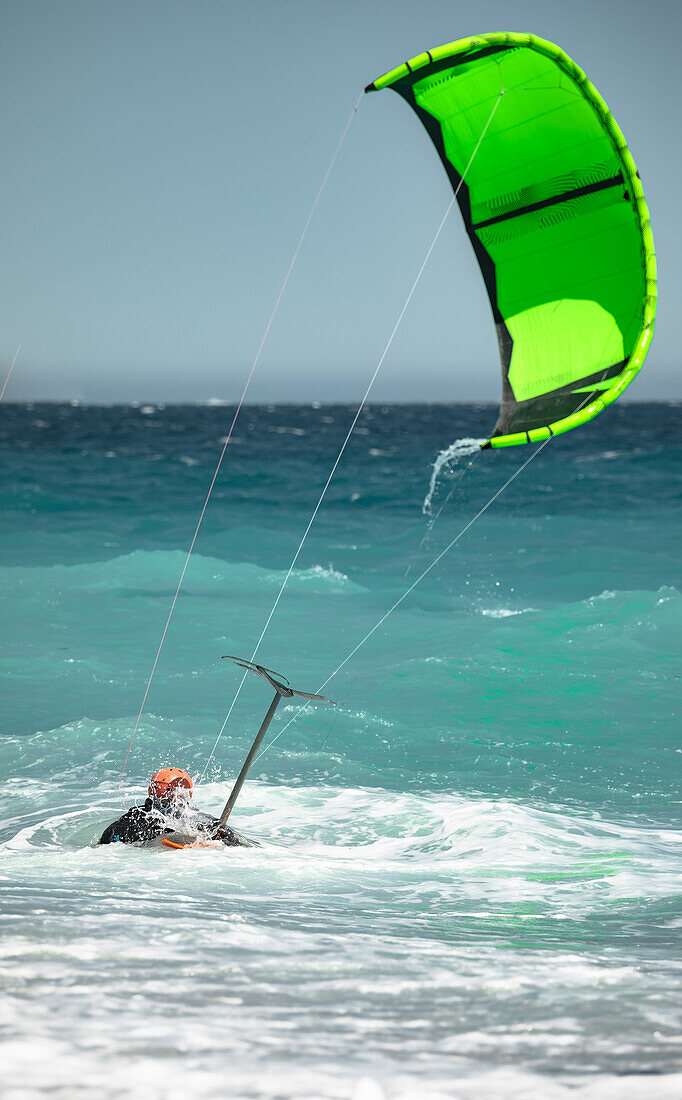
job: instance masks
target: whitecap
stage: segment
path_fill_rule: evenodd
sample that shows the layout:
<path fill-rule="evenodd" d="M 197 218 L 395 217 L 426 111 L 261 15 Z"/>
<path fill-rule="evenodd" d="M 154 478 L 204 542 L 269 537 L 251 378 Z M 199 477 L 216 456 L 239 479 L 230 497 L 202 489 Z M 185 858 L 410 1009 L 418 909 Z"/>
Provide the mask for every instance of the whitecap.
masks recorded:
<path fill-rule="evenodd" d="M 505 608 L 481 608 L 480 613 L 485 616 L 498 619 L 520 615 L 533 611 L 536 609 L 528 607 L 528 608 L 515 609 Z"/>

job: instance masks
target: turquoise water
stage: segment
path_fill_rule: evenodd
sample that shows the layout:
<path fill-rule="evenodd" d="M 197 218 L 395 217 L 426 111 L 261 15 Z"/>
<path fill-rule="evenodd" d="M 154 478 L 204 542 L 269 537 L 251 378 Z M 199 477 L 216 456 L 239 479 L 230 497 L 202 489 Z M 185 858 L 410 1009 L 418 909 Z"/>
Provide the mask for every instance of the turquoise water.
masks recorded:
<path fill-rule="evenodd" d="M 263 844 L 260 849 L 165 851 L 90 847 L 105 825 L 144 793 L 151 771 L 170 762 L 201 775 L 241 677 L 221 654 L 250 655 L 353 415 L 346 407 L 264 407 L 244 409 L 192 558 L 119 793 L 115 787 L 171 600 L 232 412 L 228 407 L 3 406 L 0 411 L 2 533 L 0 539 L 3 713 L 0 752 L 4 812 L 0 839 L 3 1083 L 10 1096 L 127 1096 L 347 1097 L 356 1100 L 417 1097 L 679 1097 L 682 912 L 680 695 L 682 415 L 679 405 L 618 405 L 586 427 L 549 444 L 324 690 L 339 706 L 312 709 L 288 726 L 297 708 L 282 704 L 271 729 L 279 738 L 258 762 L 233 814 L 234 825 Z M 531 451 L 484 452 L 442 470 L 429 520 L 421 511 L 436 454 L 458 438 L 486 436 L 496 414 L 487 406 L 376 406 L 363 415 L 260 650 L 259 660 L 313 692 Z M 219 811 L 271 694 L 253 677 L 242 693 L 194 799 L 201 810 Z"/>

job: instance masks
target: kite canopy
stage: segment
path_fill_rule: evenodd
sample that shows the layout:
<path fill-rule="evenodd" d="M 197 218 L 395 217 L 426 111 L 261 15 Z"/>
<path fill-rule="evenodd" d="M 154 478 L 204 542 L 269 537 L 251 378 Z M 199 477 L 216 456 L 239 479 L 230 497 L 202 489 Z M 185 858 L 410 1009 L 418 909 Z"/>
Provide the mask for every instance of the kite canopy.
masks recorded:
<path fill-rule="evenodd" d="M 489 446 L 498 447 L 540 441 L 587 422 L 621 394 L 643 363 L 652 336 L 656 302 L 656 266 L 650 220 L 637 170 L 624 138 L 601 96 L 575 63 L 558 46 L 529 34 L 495 33 L 458 41 L 419 55 L 368 85 L 367 92 L 392 87 L 417 113 L 437 149 L 456 194 L 460 210 L 484 278 L 497 329 L 504 386 L 499 416 Z"/>

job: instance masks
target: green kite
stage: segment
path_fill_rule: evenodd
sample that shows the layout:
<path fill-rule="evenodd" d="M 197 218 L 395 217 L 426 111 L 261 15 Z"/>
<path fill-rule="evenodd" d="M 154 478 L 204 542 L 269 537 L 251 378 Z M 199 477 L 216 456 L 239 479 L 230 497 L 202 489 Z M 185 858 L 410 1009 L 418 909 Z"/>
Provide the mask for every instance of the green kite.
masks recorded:
<path fill-rule="evenodd" d="M 438 152 L 453 187 L 466 228 L 484 278 L 498 334 L 504 389 L 498 420 L 487 446 L 500 447 L 545 440 L 587 422 L 620 395 L 642 366 L 652 336 L 656 303 L 656 264 L 649 215 L 637 169 L 622 134 L 603 99 L 578 66 L 558 46 L 529 34 L 493 33 L 448 44 L 415 57 L 368 85 L 367 92 L 390 87 L 403 97 L 422 121 Z"/>

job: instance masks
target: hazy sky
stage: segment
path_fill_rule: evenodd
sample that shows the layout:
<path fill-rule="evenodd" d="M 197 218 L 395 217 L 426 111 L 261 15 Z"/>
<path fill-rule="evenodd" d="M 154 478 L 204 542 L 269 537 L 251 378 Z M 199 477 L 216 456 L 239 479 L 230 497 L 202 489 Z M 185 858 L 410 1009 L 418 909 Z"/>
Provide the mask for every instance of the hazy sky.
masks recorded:
<path fill-rule="evenodd" d="M 0 179 L 0 371 L 3 375 L 18 343 L 23 346 L 6 398 L 111 401 L 233 400 L 239 395 L 306 216 L 353 104 L 365 84 L 410 56 L 457 38 L 492 30 L 527 30 L 557 42 L 587 71 L 618 119 L 640 170 L 652 217 L 661 278 L 657 330 L 646 367 L 629 392 L 633 399 L 681 398 L 678 323 L 682 293 L 680 212 L 680 110 L 679 47 L 682 13 L 680 0 L 569 0 L 467 0 L 249 0 L 5 0 L 0 3 L 0 129 L 2 160 Z M 250 390 L 250 401 L 354 400 L 362 394 L 452 193 L 444 172 L 419 122 L 397 96 L 388 92 L 363 98 L 313 223 Z M 375 400 L 497 400 L 500 390 L 497 344 L 483 283 L 456 210 L 446 226 L 375 387 Z"/>

